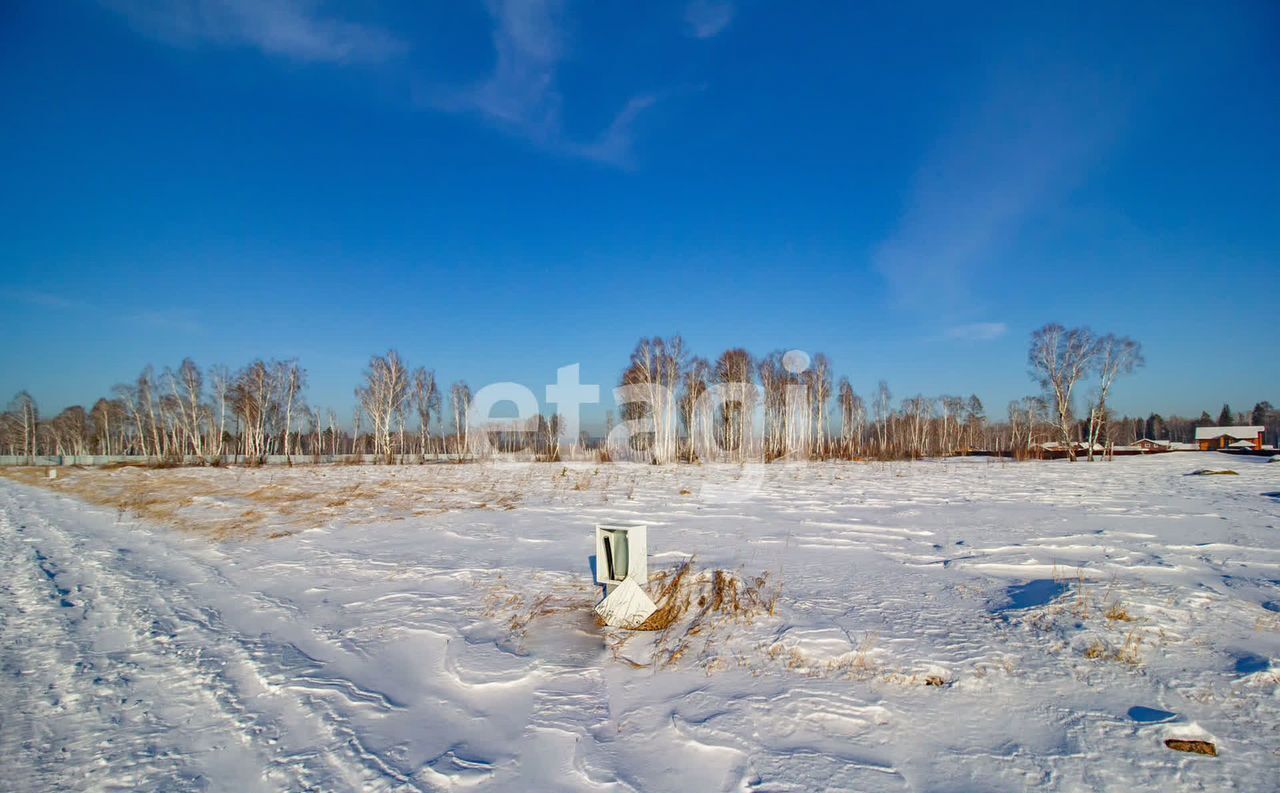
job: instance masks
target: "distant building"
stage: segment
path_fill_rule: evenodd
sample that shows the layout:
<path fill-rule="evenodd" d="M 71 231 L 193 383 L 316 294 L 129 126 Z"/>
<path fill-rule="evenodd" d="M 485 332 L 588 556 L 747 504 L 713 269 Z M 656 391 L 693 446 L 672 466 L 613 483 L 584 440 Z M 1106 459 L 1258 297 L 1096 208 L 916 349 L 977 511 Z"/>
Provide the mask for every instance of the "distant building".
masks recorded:
<path fill-rule="evenodd" d="M 1056 441 L 1039 442 L 1032 447 L 1044 452 L 1054 454 L 1062 453 L 1063 454 L 1067 453 L 1068 446 Z M 1071 444 L 1077 455 L 1087 454 L 1089 449 L 1088 444 L 1082 441 L 1076 441 Z M 1105 446 L 1095 443 L 1093 448 L 1096 453 L 1105 452 Z"/>
<path fill-rule="evenodd" d="M 1251 448 L 1257 450 L 1261 450 L 1263 446 L 1263 438 L 1265 430 L 1264 426 L 1223 426 L 1219 427 L 1196 427 L 1195 438 L 1201 451 L 1205 451 L 1230 448 Z"/>
<path fill-rule="evenodd" d="M 1170 441 L 1158 440 L 1143 438 L 1136 441 L 1132 446 L 1145 452 L 1157 452 L 1170 450 Z"/>

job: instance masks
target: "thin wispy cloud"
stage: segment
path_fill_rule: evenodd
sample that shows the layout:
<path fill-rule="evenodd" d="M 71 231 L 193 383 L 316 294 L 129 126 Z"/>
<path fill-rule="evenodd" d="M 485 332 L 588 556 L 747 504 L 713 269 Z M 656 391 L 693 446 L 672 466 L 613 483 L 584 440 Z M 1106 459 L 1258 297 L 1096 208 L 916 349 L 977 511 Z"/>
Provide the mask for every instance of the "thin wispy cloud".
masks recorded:
<path fill-rule="evenodd" d="M 946 338 L 962 341 L 991 341 L 1002 337 L 1006 334 L 1008 329 L 1006 324 L 1002 322 L 978 322 L 952 326 L 945 331 Z"/>
<path fill-rule="evenodd" d="M 604 131 L 593 141 L 586 143 L 564 142 L 567 152 L 592 160 L 618 165 L 628 165 L 632 158 L 635 119 L 645 110 L 650 107 L 658 100 L 655 95 L 642 95 L 631 98 Z"/>
<path fill-rule="evenodd" d="M 607 126 L 597 134 L 581 140 L 565 132 L 564 99 L 558 87 L 558 71 L 565 55 L 565 7 L 559 0 L 493 0 L 487 4 L 493 24 L 492 38 L 496 61 L 490 76 L 462 89 L 431 90 L 425 101 L 441 110 L 472 113 L 539 146 L 555 152 L 616 165 L 627 165 L 631 158 L 633 125 L 637 117 L 657 100 L 655 95 L 638 95 L 626 100 Z"/>
<path fill-rule="evenodd" d="M 147 309 L 131 312 L 127 310 L 122 314 L 126 320 L 150 329 L 190 334 L 203 333 L 205 328 L 193 312 L 174 309 Z M 61 312 L 76 309 L 91 309 L 97 312 L 98 308 L 91 303 L 57 294 L 38 290 L 0 290 L 0 299 L 6 302 L 23 304 L 41 309 L 49 309 Z"/>
<path fill-rule="evenodd" d="M 971 115 L 947 130 L 918 168 L 908 200 L 896 229 L 874 250 L 873 261 L 899 303 L 945 314 L 971 309 L 978 301 L 973 283 L 1016 243 L 1018 236 L 1034 217 L 1057 203 L 1086 176 L 1111 140 L 1124 110 L 1097 91 L 1088 72 L 1008 76 L 988 90 Z"/>
<path fill-rule="evenodd" d="M 467 85 L 441 85 L 426 78 L 411 78 L 418 87 L 416 103 L 437 112 L 471 115 L 553 153 L 620 166 L 631 164 L 635 121 L 658 100 L 658 92 L 623 97 L 610 121 L 595 134 L 575 135 L 567 132 L 558 75 L 566 54 L 566 8 L 562 0 L 490 0 L 486 5 L 492 23 L 493 69 L 486 77 Z M 173 46 L 251 47 L 269 56 L 302 62 L 344 65 L 386 61 L 409 52 L 409 43 L 377 26 L 354 22 L 326 12 L 309 0 L 180 0 L 164 3 L 141 0 L 98 0 L 125 17 L 137 31 Z M 730 3 L 703 1 L 691 4 L 686 17 L 694 36 L 707 37 L 719 32 L 734 15 Z"/>
<path fill-rule="evenodd" d="M 129 316 L 130 320 L 142 326 L 155 330 L 188 334 L 196 334 L 203 333 L 205 328 L 195 315 L 187 311 L 167 309 L 141 311 Z"/>
<path fill-rule="evenodd" d="M 8 302 L 19 303 L 40 308 L 63 309 L 69 309 L 78 307 L 82 305 L 80 301 L 52 293 L 38 290 L 21 290 L 6 290 L 0 291 L 0 297 Z"/>
<path fill-rule="evenodd" d="M 495 0 L 487 5 L 494 24 L 492 36 L 496 59 L 492 76 L 463 92 L 458 98 L 459 106 L 467 105 L 496 121 L 522 127 L 536 135 L 549 134 L 551 128 L 558 126 L 561 100 L 555 82 L 557 65 L 563 56 L 562 4 L 553 0 Z"/>
<path fill-rule="evenodd" d="M 700 39 L 715 37 L 728 27 L 735 14 L 735 6 L 726 0 L 691 0 L 686 7 L 684 16 L 689 34 Z"/>
<path fill-rule="evenodd" d="M 306 62 L 349 63 L 382 61 L 406 52 L 408 46 L 389 31 L 374 26 L 357 23 L 323 13 L 314 2 L 307 0 L 172 0 L 165 2 L 150 0 L 100 0 L 108 7 L 124 15 L 138 32 L 177 46 L 215 45 L 253 47 L 268 55 Z"/>

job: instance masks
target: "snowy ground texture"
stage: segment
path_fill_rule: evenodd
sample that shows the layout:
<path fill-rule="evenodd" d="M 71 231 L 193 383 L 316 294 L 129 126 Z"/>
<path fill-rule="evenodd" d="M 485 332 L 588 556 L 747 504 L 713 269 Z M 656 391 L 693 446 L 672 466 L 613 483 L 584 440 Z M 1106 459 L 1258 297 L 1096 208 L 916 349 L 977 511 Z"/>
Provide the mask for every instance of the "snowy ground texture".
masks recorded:
<path fill-rule="evenodd" d="M 1101 463 L 956 461 L 721 468 L 569 465 L 66 471 L 53 483 L 19 471 L 0 481 L 0 786 L 4 790 L 439 790 L 794 791 L 1214 790 L 1275 790 L 1280 778 L 1280 463 L 1210 454 L 1174 454 Z M 668 571 L 692 554 L 703 585 L 716 567 L 777 600 L 686 620 L 662 633 L 624 633 L 595 627 L 587 566 L 594 522 L 648 520 L 652 572 Z M 1168 738 L 1211 740 L 1218 757 L 1172 751 Z M 1189 476 L 1198 468 L 1231 468 L 1239 475 Z"/>

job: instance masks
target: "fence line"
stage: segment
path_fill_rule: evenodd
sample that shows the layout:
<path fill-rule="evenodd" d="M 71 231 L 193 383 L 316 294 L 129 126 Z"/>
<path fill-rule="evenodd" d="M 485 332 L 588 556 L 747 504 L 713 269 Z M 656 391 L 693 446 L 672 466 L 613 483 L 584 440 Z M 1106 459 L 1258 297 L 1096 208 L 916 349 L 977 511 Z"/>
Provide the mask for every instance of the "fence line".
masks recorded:
<path fill-rule="evenodd" d="M 143 455 L 0 455 L 0 466 L 94 466 L 117 465 L 147 465 L 168 464 L 190 466 L 198 466 L 215 464 L 228 465 L 262 464 L 269 465 L 352 464 L 372 464 L 384 462 L 385 458 L 381 455 L 365 454 L 322 455 L 300 454 L 287 456 L 278 454 L 259 457 L 240 455 L 223 455 L 218 458 L 193 455 L 186 455 L 181 459 Z M 422 459 L 416 454 L 393 455 L 392 462 L 399 464 L 416 464 L 422 460 L 426 462 L 454 462 L 464 458 L 456 453 L 429 454 Z"/>

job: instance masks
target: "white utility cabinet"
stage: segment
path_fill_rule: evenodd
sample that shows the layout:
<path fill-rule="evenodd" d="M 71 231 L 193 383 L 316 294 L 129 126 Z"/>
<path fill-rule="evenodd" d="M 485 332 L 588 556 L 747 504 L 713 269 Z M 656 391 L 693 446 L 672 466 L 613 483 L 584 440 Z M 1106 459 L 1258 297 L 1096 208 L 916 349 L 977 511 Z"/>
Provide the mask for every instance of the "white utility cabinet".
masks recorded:
<path fill-rule="evenodd" d="M 658 608 L 633 579 L 627 579 L 622 584 L 612 588 L 612 592 L 595 607 L 596 612 L 607 625 L 627 629 L 638 629 Z"/>
<path fill-rule="evenodd" d="M 629 579 L 643 590 L 648 584 L 647 551 L 647 524 L 637 522 L 597 523 L 595 535 L 596 567 L 596 582 L 606 587 L 607 592 Z"/>

